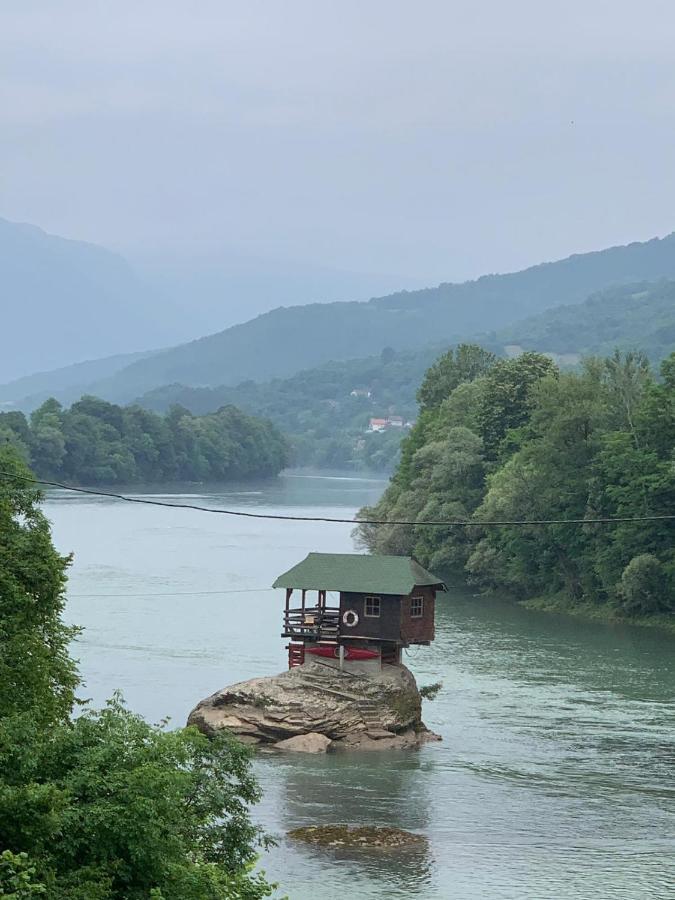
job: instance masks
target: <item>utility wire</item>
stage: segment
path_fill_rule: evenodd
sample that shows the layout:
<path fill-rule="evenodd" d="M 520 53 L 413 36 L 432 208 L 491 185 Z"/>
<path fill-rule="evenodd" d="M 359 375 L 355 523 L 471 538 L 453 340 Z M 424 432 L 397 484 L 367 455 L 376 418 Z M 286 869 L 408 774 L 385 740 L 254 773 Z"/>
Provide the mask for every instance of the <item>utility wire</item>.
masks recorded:
<path fill-rule="evenodd" d="M 68 593 L 69 599 L 80 598 L 139 598 L 158 597 L 181 596 L 198 596 L 231 594 L 252 593 L 258 593 L 266 591 L 273 591 L 271 587 L 263 588 L 233 589 L 206 591 L 157 592 L 133 593 Z"/>
<path fill-rule="evenodd" d="M 177 509 L 187 509 L 236 517 L 270 520 L 313 522 L 357 525 L 447 527 L 520 526 L 553 525 L 565 525 L 578 524 L 582 525 L 675 520 L 675 514 L 563 519 L 489 520 L 461 520 L 427 521 L 360 519 L 317 516 L 304 516 L 248 512 L 244 511 L 202 506 L 197 504 L 177 503 L 130 496 L 117 493 L 79 487 L 59 482 L 36 479 L 22 475 L 0 471 L 0 477 L 19 480 L 38 485 L 44 485 L 87 495 L 104 497 L 132 503 Z"/>

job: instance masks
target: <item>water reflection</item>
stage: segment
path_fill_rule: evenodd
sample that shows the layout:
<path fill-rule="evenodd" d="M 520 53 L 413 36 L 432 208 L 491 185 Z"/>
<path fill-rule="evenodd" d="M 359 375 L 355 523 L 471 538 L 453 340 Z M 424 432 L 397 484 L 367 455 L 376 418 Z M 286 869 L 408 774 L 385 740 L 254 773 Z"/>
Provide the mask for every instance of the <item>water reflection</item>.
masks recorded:
<path fill-rule="evenodd" d="M 432 879 L 434 866 L 426 834 L 430 828 L 427 780 L 421 755 L 414 751 L 393 753 L 338 753 L 321 756 L 267 756 L 258 760 L 257 767 L 267 792 L 274 783 L 275 824 L 280 845 L 275 854 L 292 852 L 302 855 L 308 865 L 332 871 L 331 877 L 341 879 L 342 875 L 358 870 L 361 877 L 380 885 L 382 892 L 405 895 L 424 894 Z M 317 848 L 287 837 L 289 831 L 301 826 L 334 824 L 363 825 L 392 825 L 421 834 L 424 838 L 421 843 L 398 849 Z"/>

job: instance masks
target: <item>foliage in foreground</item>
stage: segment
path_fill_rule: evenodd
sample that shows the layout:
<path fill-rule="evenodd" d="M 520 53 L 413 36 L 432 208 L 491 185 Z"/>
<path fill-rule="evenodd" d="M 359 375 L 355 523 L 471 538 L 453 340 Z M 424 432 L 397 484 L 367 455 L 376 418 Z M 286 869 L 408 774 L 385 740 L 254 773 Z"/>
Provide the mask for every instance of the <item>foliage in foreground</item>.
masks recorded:
<path fill-rule="evenodd" d="M 21 899 L 43 896 L 58 900 L 163 900 L 254 900 L 272 893 L 264 878 L 251 872 L 263 839 L 249 818 L 249 806 L 260 798 L 246 748 L 226 736 L 211 741 L 192 727 L 173 731 L 148 724 L 125 708 L 117 696 L 103 709 L 72 717 L 78 678 L 66 646 L 73 633 L 62 622 L 67 559 L 58 555 L 51 542 L 48 525 L 38 507 L 39 493 L 4 478 L 0 482 L 0 821 L 0 896 Z M 28 473 L 9 448 L 0 448 L 0 468 L 20 474 Z"/>
<path fill-rule="evenodd" d="M 288 448 L 285 440 L 272 423 L 245 414 L 233 406 L 225 406 L 208 415 L 194 416 L 184 408 L 173 406 L 164 417 L 137 406 L 121 407 L 93 397 L 86 396 L 66 410 L 54 399 L 48 400 L 32 413 L 28 421 L 21 411 L 0 413 L 0 442 L 12 443 L 42 478 L 67 480 L 82 484 L 176 481 L 222 481 L 277 474 L 287 463 Z"/>
<path fill-rule="evenodd" d="M 640 354 L 617 354 L 605 360 L 589 359 L 580 373 L 562 373 L 545 357 L 530 351 L 513 360 L 497 360 L 475 346 L 449 353 L 430 370 L 420 390 L 421 415 L 403 447 L 401 463 L 388 489 L 375 508 L 361 510 L 361 518 L 474 521 L 468 529 L 361 525 L 359 531 L 362 542 L 372 551 L 414 555 L 430 567 L 461 571 L 476 585 L 521 599 L 566 597 L 569 603 L 592 603 L 635 616 L 675 613 L 675 545 L 672 519 L 583 525 L 481 526 L 482 521 L 621 518 L 672 514 L 675 509 L 675 353 L 662 363 L 660 382 Z"/>

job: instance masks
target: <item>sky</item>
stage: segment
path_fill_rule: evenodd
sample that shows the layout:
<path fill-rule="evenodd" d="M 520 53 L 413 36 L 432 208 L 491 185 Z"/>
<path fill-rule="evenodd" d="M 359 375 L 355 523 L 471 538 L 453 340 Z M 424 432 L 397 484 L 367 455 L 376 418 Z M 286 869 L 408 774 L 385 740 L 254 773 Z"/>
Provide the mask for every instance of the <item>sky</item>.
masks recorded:
<path fill-rule="evenodd" d="M 463 1 L 337 0 L 199 0 L 114 0 L 3 0 L 0 16 L 0 217 L 36 224 L 54 233 L 100 243 L 127 253 L 179 254 L 219 251 L 347 271 L 374 272 L 430 284 L 521 268 L 539 261 L 664 234 L 675 229 L 675 4 L 653 0 Z"/>

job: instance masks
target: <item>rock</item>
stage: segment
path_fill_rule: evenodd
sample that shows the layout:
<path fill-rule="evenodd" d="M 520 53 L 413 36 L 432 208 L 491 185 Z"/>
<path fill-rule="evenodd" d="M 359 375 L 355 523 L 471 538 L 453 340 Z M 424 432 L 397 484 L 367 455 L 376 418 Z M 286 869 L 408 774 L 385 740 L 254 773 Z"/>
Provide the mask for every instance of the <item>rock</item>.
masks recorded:
<path fill-rule="evenodd" d="M 226 688 L 201 701 L 190 713 L 188 722 L 209 735 L 225 729 L 251 743 L 257 742 L 262 746 L 276 746 L 292 738 L 316 735 L 333 742 L 331 749 L 405 749 L 418 746 L 430 738 L 421 720 L 421 699 L 412 673 L 403 665 L 385 665 L 380 673 L 357 676 L 314 662 L 307 663 L 273 677 L 252 679 Z"/>
<path fill-rule="evenodd" d="M 422 845 L 426 843 L 423 836 L 389 826 L 358 826 L 338 825 L 319 825 L 297 828 L 288 833 L 290 837 L 314 845 L 332 848 L 343 847 L 366 849 L 376 848 L 381 849 L 400 848 L 413 845 Z"/>
<path fill-rule="evenodd" d="M 331 739 L 321 734 L 314 732 L 289 738 L 278 742 L 274 745 L 275 749 L 300 752 L 313 753 L 318 753 L 327 752 L 332 743 Z"/>

